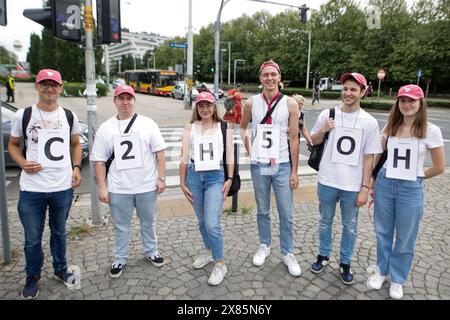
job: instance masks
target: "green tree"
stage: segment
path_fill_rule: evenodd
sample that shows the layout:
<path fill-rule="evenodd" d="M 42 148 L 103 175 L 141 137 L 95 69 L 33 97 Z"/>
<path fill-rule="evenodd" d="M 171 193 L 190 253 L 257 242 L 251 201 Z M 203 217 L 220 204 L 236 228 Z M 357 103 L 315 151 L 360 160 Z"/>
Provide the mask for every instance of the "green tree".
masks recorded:
<path fill-rule="evenodd" d="M 36 74 L 37 74 L 40 68 L 40 48 L 41 40 L 38 34 L 32 33 L 30 36 L 30 45 L 29 50 L 27 54 L 27 61 L 29 64 L 31 73 Z"/>

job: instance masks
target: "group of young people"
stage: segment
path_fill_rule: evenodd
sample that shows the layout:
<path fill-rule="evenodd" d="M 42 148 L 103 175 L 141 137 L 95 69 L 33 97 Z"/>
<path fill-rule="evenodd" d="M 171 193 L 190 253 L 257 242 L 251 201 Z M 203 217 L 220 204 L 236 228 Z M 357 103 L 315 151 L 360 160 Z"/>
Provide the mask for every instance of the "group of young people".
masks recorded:
<path fill-rule="evenodd" d="M 407 85 L 400 88 L 386 125 L 381 131 L 375 118 L 359 106 L 368 84 L 363 75 L 353 72 L 342 75 L 342 103 L 334 108 L 322 110 L 309 135 L 301 110 L 304 100 L 301 96 L 288 97 L 280 92 L 281 68 L 275 61 L 265 61 L 258 69 L 263 92 L 246 99 L 240 124 L 242 140 L 251 159 L 250 168 L 257 208 L 258 249 L 253 257 L 253 265 L 261 268 L 272 250 L 270 193 L 273 187 L 279 219 L 281 259 L 293 277 L 301 276 L 301 270 L 294 253 L 293 191 L 298 187 L 298 162 L 300 132 L 310 145 L 325 144 L 318 175 L 319 225 L 319 245 L 317 258 L 310 266 L 312 273 L 319 274 L 330 261 L 332 246 L 332 228 L 337 202 L 340 203 L 343 228 L 339 263 L 342 282 L 349 285 L 355 282 L 351 265 L 357 234 L 358 209 L 367 203 L 370 191 L 374 190 L 374 222 L 377 244 L 377 261 L 367 281 L 368 288 L 379 289 L 387 279 L 391 280 L 390 296 L 398 300 L 403 296 L 402 287 L 410 272 L 420 220 L 423 214 L 423 181 L 445 171 L 444 145 L 440 129 L 427 121 L 426 103 L 422 90 L 417 85 Z M 76 285 L 77 278 L 67 269 L 65 224 L 71 205 L 74 190 L 81 182 L 81 148 L 78 137 L 79 128 L 76 114 L 58 105 L 57 99 L 62 91 L 63 82 L 58 71 L 47 69 L 38 72 L 35 87 L 39 95 L 38 102 L 30 108 L 19 110 L 12 125 L 9 148 L 12 157 L 22 168 L 18 209 L 25 236 L 26 283 L 22 291 L 22 298 L 35 299 L 39 292 L 39 281 L 44 257 L 41 243 L 47 208 L 49 212 L 50 242 L 55 278 L 70 286 Z M 90 158 L 95 164 L 99 199 L 109 205 L 114 227 L 114 258 L 109 273 L 111 279 L 120 277 L 128 261 L 132 213 L 135 208 L 138 216 L 145 257 L 156 267 L 163 267 L 165 260 L 158 250 L 155 224 L 158 194 L 166 189 L 164 151 L 167 146 L 156 123 L 152 119 L 134 112 L 136 96 L 132 87 L 120 84 L 114 91 L 114 103 L 118 113 L 103 123 L 96 133 Z M 194 208 L 205 251 L 193 261 L 192 267 L 197 270 L 214 263 L 208 282 L 211 286 L 221 284 L 227 273 L 223 233 L 221 223 L 222 207 L 233 182 L 233 125 L 222 121 L 213 93 L 201 92 L 196 98 L 190 122 L 184 127 L 180 163 L 180 188 Z M 376 177 L 372 177 L 373 168 L 380 159 L 384 149 L 388 158 Z M 431 154 L 432 166 L 424 170 L 424 161 L 427 151 Z M 21 144 L 22 138 L 27 146 L 24 154 Z"/>

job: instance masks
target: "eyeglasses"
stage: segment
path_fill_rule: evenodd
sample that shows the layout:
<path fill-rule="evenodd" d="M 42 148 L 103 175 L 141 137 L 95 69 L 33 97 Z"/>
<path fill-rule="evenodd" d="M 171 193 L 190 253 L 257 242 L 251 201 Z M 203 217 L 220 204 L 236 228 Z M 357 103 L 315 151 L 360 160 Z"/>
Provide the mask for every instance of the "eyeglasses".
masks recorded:
<path fill-rule="evenodd" d="M 40 82 L 39 85 L 44 89 L 52 88 L 53 89 L 61 87 L 61 85 L 55 82 Z"/>

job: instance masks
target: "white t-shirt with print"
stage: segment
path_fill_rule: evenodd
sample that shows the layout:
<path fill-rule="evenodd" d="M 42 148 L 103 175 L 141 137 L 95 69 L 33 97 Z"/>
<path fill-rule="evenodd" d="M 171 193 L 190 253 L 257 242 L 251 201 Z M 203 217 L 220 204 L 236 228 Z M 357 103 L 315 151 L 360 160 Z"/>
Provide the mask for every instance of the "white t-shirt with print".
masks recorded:
<path fill-rule="evenodd" d="M 427 152 L 431 149 L 440 147 L 444 146 L 443 138 L 442 136 L 441 129 L 437 126 L 427 121 L 427 128 L 426 137 L 422 139 L 412 138 L 418 140 L 419 144 L 418 162 L 417 175 L 419 177 L 425 177 L 424 170 L 424 164 Z M 382 166 L 387 169 L 387 162 Z M 384 132 L 386 127 L 381 131 Z M 386 138 L 385 134 L 382 135 Z"/>
<path fill-rule="evenodd" d="M 327 141 L 326 142 L 319 169 L 318 181 L 322 184 L 328 186 L 347 191 L 358 192 L 361 188 L 363 173 L 364 155 L 381 153 L 382 149 L 379 137 L 380 133 L 378 123 L 376 119 L 368 113 L 362 109 L 351 113 L 343 113 L 339 107 L 335 107 L 335 127 L 341 127 L 363 129 L 362 144 L 358 164 L 355 166 L 339 163 L 335 163 L 331 162 L 333 142 L 335 137 L 335 130 L 331 130 Z M 325 109 L 320 114 L 316 123 L 312 129 L 311 134 L 318 132 L 322 128 L 329 116 L 329 109 Z"/>
<path fill-rule="evenodd" d="M 148 192 L 156 190 L 156 183 L 158 178 L 155 153 L 168 148 L 156 123 L 151 119 L 142 115 L 138 115 L 131 127 L 129 133 L 139 133 L 141 145 L 143 167 L 120 170 L 117 169 L 115 159 L 112 163 L 107 176 L 107 183 L 108 191 L 113 193 L 130 194 L 136 194 Z M 96 134 L 94 143 L 90 157 L 91 161 L 101 161 L 106 162 L 112 153 L 114 148 L 114 136 L 123 134 L 131 119 L 119 120 L 114 116 L 103 123 L 98 130 Z"/>
<path fill-rule="evenodd" d="M 20 190 L 34 192 L 56 192 L 66 190 L 72 187 L 72 169 L 70 164 L 65 168 L 51 168 L 45 167 L 37 173 L 30 174 L 22 170 L 20 178 Z M 40 129 L 50 129 L 65 128 L 69 130 L 69 124 L 63 108 L 59 106 L 57 110 L 50 112 L 39 110 L 36 105 L 33 105 L 30 120 L 26 130 L 27 136 L 27 142 L 26 159 L 29 161 L 34 161 L 38 162 L 38 138 Z M 22 122 L 23 114 L 25 109 L 19 109 L 16 113 L 11 126 L 11 137 L 22 137 Z M 72 112 L 74 118 L 72 130 L 71 134 L 77 134 L 81 131 L 76 114 Z"/>

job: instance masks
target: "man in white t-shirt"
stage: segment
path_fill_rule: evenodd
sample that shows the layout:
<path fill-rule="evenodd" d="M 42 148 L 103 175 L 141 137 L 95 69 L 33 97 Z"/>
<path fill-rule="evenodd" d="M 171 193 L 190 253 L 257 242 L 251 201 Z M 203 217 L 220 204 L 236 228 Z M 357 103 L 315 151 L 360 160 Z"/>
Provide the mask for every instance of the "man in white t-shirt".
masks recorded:
<path fill-rule="evenodd" d="M 270 252 L 271 241 L 270 194 L 273 187 L 279 216 L 280 234 L 280 249 L 283 263 L 287 266 L 289 273 L 297 278 L 301 273 L 301 269 L 293 253 L 294 249 L 293 202 L 293 192 L 298 186 L 298 124 L 299 112 L 297 102 L 290 97 L 282 96 L 279 90 L 279 84 L 281 80 L 281 73 L 279 65 L 273 61 L 267 61 L 261 64 L 259 71 L 259 76 L 263 89 L 262 93 L 251 97 L 245 103 L 243 117 L 241 121 L 241 128 L 246 149 L 252 156 L 251 173 L 257 206 L 257 221 L 260 245 L 253 259 L 253 264 L 259 267 L 263 265 Z M 251 120 L 254 133 L 258 127 L 258 134 L 261 139 L 256 138 L 251 147 L 246 129 Z M 268 111 L 275 106 L 269 118 Z"/>
<path fill-rule="evenodd" d="M 42 247 L 42 237 L 45 224 L 47 207 L 49 212 L 50 240 L 50 248 L 53 258 L 54 278 L 63 282 L 69 287 L 75 287 L 78 282 L 73 273 L 67 271 L 66 250 L 66 221 L 73 201 L 73 188 L 79 187 L 81 180 L 81 173 L 82 150 L 79 139 L 80 128 L 75 113 L 58 105 L 58 98 L 63 89 L 63 82 L 59 72 L 51 69 L 43 69 L 37 74 L 35 88 L 39 95 L 38 102 L 34 105 L 25 109 L 18 110 L 12 124 L 8 148 L 11 156 L 22 169 L 20 180 L 20 194 L 18 204 L 18 213 L 24 229 L 25 243 L 24 249 L 25 257 L 26 284 L 22 291 L 22 299 L 33 299 L 37 297 L 39 292 L 39 281 L 44 260 L 44 255 Z M 22 138 L 26 147 L 26 152 L 22 149 L 21 143 Z"/>
<path fill-rule="evenodd" d="M 319 168 L 318 185 L 318 193 L 320 217 L 319 232 L 320 247 L 317 261 L 311 265 L 311 272 L 319 274 L 328 263 L 332 247 L 332 226 L 336 208 L 336 202 L 340 202 L 343 229 L 340 252 L 340 267 L 341 279 L 343 283 L 349 285 L 354 282 L 351 262 L 357 235 L 357 223 L 359 207 L 364 206 L 368 200 L 370 179 L 373 165 L 374 155 L 382 152 L 379 136 L 380 132 L 376 119 L 360 108 L 360 99 L 364 96 L 367 83 L 363 75 L 354 72 L 342 74 L 340 81 L 343 85 L 341 106 L 335 108 L 335 119 L 330 118 L 328 109 L 321 112 L 315 125 L 311 131 L 311 136 L 314 146 L 323 142 L 326 133 L 330 132 L 326 142 Z"/>
<path fill-rule="evenodd" d="M 128 259 L 131 230 L 130 224 L 134 207 L 140 220 L 141 234 L 145 255 L 148 260 L 157 267 L 162 267 L 165 261 L 157 249 L 157 239 L 155 227 L 157 195 L 165 190 L 166 185 L 165 176 L 165 161 L 164 150 L 167 146 L 156 123 L 150 118 L 135 114 L 134 110 L 135 98 L 135 93 L 132 87 L 125 85 L 120 85 L 115 88 L 114 98 L 117 114 L 103 123 L 97 131 L 90 159 L 96 162 L 96 176 L 100 201 L 108 203 L 115 228 L 115 240 L 114 253 L 115 259 L 111 266 L 109 274 L 112 279 L 120 277 Z M 112 159 L 112 155 L 115 155 L 107 170 L 108 159 Z"/>

